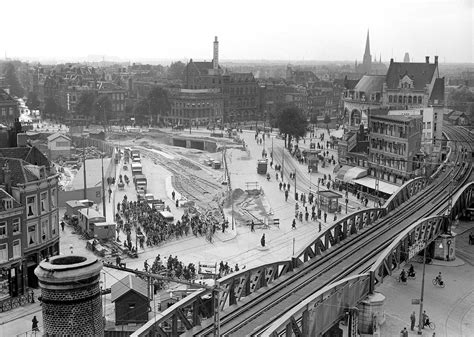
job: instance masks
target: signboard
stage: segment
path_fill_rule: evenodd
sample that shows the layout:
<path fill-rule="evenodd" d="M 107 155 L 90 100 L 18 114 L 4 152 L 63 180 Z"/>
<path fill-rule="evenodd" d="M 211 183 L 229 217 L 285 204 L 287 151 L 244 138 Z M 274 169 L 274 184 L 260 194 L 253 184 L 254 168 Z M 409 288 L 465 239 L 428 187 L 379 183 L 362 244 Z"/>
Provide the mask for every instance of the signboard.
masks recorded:
<path fill-rule="evenodd" d="M 411 302 L 412 305 L 419 305 L 420 303 L 420 299 L 412 299 Z"/>
<path fill-rule="evenodd" d="M 419 252 L 424 248 L 425 244 L 423 241 L 419 241 L 417 242 L 416 242 L 412 245 L 409 248 L 408 255 L 408 259 L 411 259 Z"/>

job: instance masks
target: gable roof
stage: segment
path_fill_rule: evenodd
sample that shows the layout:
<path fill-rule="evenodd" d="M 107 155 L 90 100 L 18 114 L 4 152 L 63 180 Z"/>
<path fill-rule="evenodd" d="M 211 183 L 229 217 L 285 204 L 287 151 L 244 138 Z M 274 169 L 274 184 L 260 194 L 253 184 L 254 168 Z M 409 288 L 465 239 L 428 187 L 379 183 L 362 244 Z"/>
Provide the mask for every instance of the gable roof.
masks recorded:
<path fill-rule="evenodd" d="M 35 174 L 29 170 L 24 167 L 30 164 L 20 159 L 0 157 L 0 169 L 3 169 L 4 165 L 8 161 L 9 168 L 11 172 L 11 180 L 12 186 L 17 186 L 18 184 L 22 184 L 33 181 L 39 180 Z"/>
<path fill-rule="evenodd" d="M 444 77 L 442 78 L 436 78 L 432 89 L 430 98 L 429 99 L 432 103 L 436 100 L 441 103 L 444 99 L 445 91 L 445 84 Z"/>
<path fill-rule="evenodd" d="M 130 291 L 133 291 L 140 295 L 145 296 L 143 297 L 148 298 L 147 283 L 143 280 L 135 276 L 128 275 L 111 286 L 111 301 L 113 302 L 117 300 L 124 295 Z"/>
<path fill-rule="evenodd" d="M 71 141 L 71 139 L 67 136 L 64 134 L 57 132 L 59 133 L 56 133 L 52 134 L 47 137 L 48 142 L 50 142 L 60 137 L 64 138 L 69 141 Z"/>
<path fill-rule="evenodd" d="M 437 63 L 413 63 L 391 62 L 388 70 L 386 76 L 386 83 L 388 89 L 398 89 L 400 79 L 407 75 L 414 81 L 414 90 L 423 90 L 427 84 L 431 83 L 433 77 L 437 68 Z"/>
<path fill-rule="evenodd" d="M 371 93 L 376 92 L 382 92 L 385 79 L 385 76 L 379 75 L 364 75 L 359 81 L 355 87 L 354 89 L 355 91 Z"/>

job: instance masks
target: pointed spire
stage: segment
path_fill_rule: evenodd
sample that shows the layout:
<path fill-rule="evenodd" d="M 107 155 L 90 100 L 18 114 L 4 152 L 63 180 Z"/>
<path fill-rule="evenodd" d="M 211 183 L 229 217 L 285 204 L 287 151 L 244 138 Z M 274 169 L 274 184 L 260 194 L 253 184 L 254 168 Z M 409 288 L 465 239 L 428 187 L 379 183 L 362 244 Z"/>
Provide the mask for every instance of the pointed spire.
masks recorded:
<path fill-rule="evenodd" d="M 367 32 L 366 44 L 365 49 L 365 53 L 366 55 L 370 55 L 370 44 L 369 33 L 369 29 Z"/>
<path fill-rule="evenodd" d="M 381 60 L 381 52 L 380 54 L 379 63 L 381 64 L 382 63 Z"/>

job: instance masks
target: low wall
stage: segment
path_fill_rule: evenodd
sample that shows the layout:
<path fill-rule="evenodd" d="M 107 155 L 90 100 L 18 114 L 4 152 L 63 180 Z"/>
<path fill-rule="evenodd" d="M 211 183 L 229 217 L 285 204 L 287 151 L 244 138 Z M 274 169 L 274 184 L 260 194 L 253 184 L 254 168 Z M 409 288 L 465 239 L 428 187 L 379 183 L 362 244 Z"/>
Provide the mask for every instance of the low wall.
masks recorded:
<path fill-rule="evenodd" d="M 72 200 L 84 200 L 84 192 L 81 188 L 77 190 L 67 191 L 59 191 L 58 198 L 58 207 L 66 207 L 66 202 Z M 99 186 L 91 187 L 87 189 L 86 194 L 88 196 L 85 198 L 94 201 L 94 203 L 98 204 L 102 202 L 102 187 L 100 184 Z"/>

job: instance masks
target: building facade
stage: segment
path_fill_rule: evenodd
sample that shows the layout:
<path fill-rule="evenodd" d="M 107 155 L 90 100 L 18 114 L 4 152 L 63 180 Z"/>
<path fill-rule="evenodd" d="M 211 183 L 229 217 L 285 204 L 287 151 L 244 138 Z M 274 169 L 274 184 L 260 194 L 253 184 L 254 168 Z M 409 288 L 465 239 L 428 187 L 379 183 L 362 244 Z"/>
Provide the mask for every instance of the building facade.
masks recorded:
<path fill-rule="evenodd" d="M 0 124 L 7 125 L 13 124 L 16 118 L 19 118 L 19 111 L 18 102 L 6 91 L 0 88 Z"/>
<path fill-rule="evenodd" d="M 22 211 L 18 230 L 18 222 L 14 217 L 9 227 L 6 223 L 6 232 L 17 233 L 10 237 L 7 250 L 12 254 L 7 263 L 10 271 L 10 275 L 15 275 L 11 282 L 16 282 L 16 292 L 11 292 L 12 297 L 23 293 L 27 287 L 37 287 L 37 279 L 34 274 L 34 270 L 41 260 L 47 257 L 59 254 L 59 220 L 58 197 L 58 176 L 47 158 L 35 147 L 17 147 L 15 148 L 0 148 L 0 187 L 8 193 L 21 207 Z"/>
<path fill-rule="evenodd" d="M 214 89 L 176 89 L 170 90 L 170 94 L 169 99 L 171 107 L 169 115 L 164 118 L 166 122 L 175 125 L 201 125 L 218 124 L 223 121 L 224 107 L 224 100 L 223 95 L 218 88 Z"/>
<path fill-rule="evenodd" d="M 369 151 L 369 163 L 371 175 L 376 176 L 380 179 L 399 184 L 419 174 L 417 171 L 420 167 L 419 160 L 419 156 L 421 147 L 422 123 L 422 116 L 406 116 L 399 115 L 395 116 L 371 116 L 370 120 Z"/>

